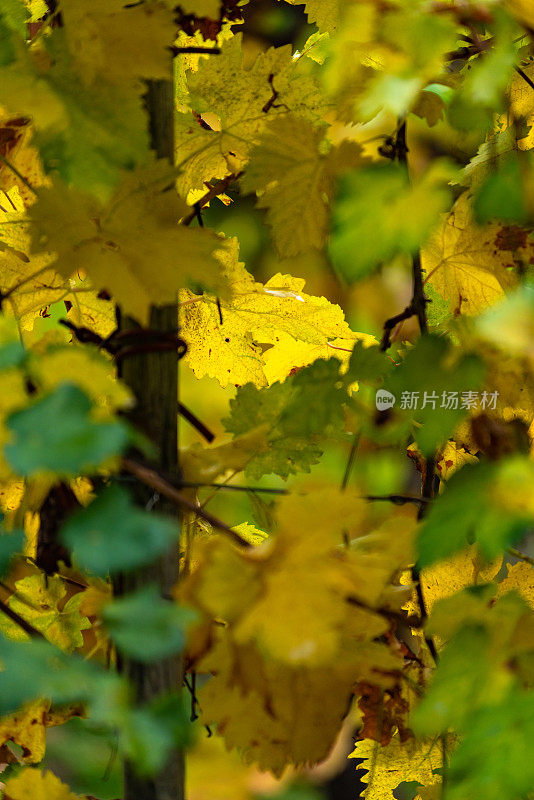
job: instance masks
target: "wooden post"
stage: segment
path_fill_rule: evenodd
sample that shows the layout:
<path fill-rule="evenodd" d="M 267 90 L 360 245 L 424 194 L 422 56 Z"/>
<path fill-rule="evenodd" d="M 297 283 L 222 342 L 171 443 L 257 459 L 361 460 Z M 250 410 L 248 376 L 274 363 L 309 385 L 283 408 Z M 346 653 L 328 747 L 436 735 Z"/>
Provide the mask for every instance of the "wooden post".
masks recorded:
<path fill-rule="evenodd" d="M 150 438 L 159 451 L 158 468 L 165 473 L 177 476 L 179 472 L 177 419 L 178 397 L 178 351 L 166 351 L 137 354 L 124 360 L 121 367 L 121 377 L 130 388 L 136 399 L 136 405 L 129 416 L 130 421 Z M 184 800 L 184 752 L 176 748 L 166 765 L 156 777 L 149 779 L 139 777 L 135 770 L 135 765 L 127 761 L 124 766 L 124 800 Z M 183 663 L 181 658 L 175 657 L 148 664 L 124 658 L 120 659 L 119 668 L 130 680 L 134 687 L 138 703 L 147 703 L 162 694 L 178 691 L 183 683 Z M 158 157 L 174 161 L 174 97 L 172 81 L 149 81 L 145 98 L 148 112 L 152 146 Z M 115 591 L 118 595 L 133 592 L 151 583 L 159 586 L 163 597 L 167 596 L 179 578 L 179 549 L 177 545 L 171 551 L 155 563 L 134 572 L 121 575 L 116 582 Z M 150 488 L 138 483 L 133 485 L 134 496 L 139 504 L 160 513 L 176 517 L 177 527 L 179 523 L 176 507 L 163 498 L 158 498 Z M 177 302 L 167 306 L 151 308 L 149 325 L 152 330 L 165 332 L 177 330 L 178 319 Z M 126 317 L 120 321 L 122 330 L 140 327 L 135 320 Z"/>

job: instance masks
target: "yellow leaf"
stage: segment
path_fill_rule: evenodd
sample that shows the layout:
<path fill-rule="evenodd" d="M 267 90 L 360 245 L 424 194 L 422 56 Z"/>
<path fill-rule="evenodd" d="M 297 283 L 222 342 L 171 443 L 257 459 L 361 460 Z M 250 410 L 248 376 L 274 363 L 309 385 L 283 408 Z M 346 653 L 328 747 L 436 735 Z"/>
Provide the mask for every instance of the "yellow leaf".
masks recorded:
<path fill-rule="evenodd" d="M 504 0 L 503 5 L 510 13 L 518 19 L 518 21 L 529 28 L 534 28 L 534 9 L 531 0 Z"/>
<path fill-rule="evenodd" d="M 223 387 L 229 384 L 242 385 L 250 382 L 261 388 L 269 383 L 267 375 L 278 380 L 285 378 L 292 367 L 308 363 L 311 356 L 310 346 L 321 348 L 328 358 L 334 353 L 326 344 L 337 340 L 343 342 L 349 351 L 361 334 L 353 333 L 346 322 L 341 308 L 322 297 L 314 297 L 303 293 L 304 280 L 287 275 L 276 274 L 264 285 L 256 281 L 237 260 L 237 241 L 232 239 L 233 259 L 225 258 L 222 272 L 233 292 L 228 299 L 221 298 L 218 307 L 216 298 L 208 294 L 197 296 L 186 290 L 180 294 L 181 306 L 180 311 L 181 333 L 189 347 L 186 359 L 198 378 L 208 375 L 216 378 Z M 289 344 L 295 351 L 302 344 L 301 364 L 292 363 L 284 375 L 277 362 L 278 355 L 288 367 L 286 348 Z"/>
<path fill-rule="evenodd" d="M 421 578 L 423 593 L 427 610 L 429 613 L 437 601 L 453 595 L 468 587 L 486 583 L 492 580 L 500 570 L 502 562 L 502 557 L 497 558 L 489 564 L 484 564 L 475 546 L 470 546 L 450 558 L 438 563 L 434 566 L 423 570 Z"/>
<path fill-rule="evenodd" d="M 182 196 L 187 197 L 191 190 L 205 189 L 204 182 L 213 179 L 222 179 L 230 173 L 238 173 L 247 162 L 250 150 L 269 121 L 275 116 L 287 114 L 288 107 L 295 114 L 306 119 L 319 120 L 323 104 L 321 95 L 312 79 L 308 76 L 299 61 L 294 59 L 291 46 L 272 48 L 260 54 L 249 69 L 244 68 L 243 60 L 242 35 L 238 34 L 222 45 L 222 53 L 214 58 L 204 59 L 199 63 L 197 72 L 188 74 L 187 87 L 190 93 L 187 102 L 190 111 L 177 114 L 176 141 L 176 162 L 181 170 L 177 185 Z M 208 115 L 205 120 L 199 119 L 199 115 Z"/>
<path fill-rule="evenodd" d="M 178 224 L 188 207 L 171 191 L 163 191 L 175 174 L 166 164 L 156 163 L 152 168 L 138 171 L 125 177 L 123 183 L 107 205 L 102 205 L 92 197 L 72 188 L 55 179 L 52 187 L 41 190 L 38 201 L 29 211 L 34 230 L 33 248 L 46 249 L 55 253 L 54 267 L 67 278 L 79 267 L 88 273 L 95 288 L 109 290 L 127 313 L 145 323 L 151 303 L 158 305 L 173 303 L 179 289 L 192 277 L 198 282 L 205 282 L 212 287 L 218 285 L 219 265 L 214 256 L 214 250 L 224 248 L 222 241 L 208 231 L 187 228 Z"/>
<path fill-rule="evenodd" d="M 459 447 L 457 443 L 449 440 L 442 449 L 440 458 L 437 463 L 437 469 L 441 480 L 446 481 L 459 469 L 464 465 L 470 463 L 475 463 L 478 461 L 477 457 L 466 451 L 463 447 Z"/>
<path fill-rule="evenodd" d="M 262 451 L 268 446 L 266 440 L 266 426 L 260 426 L 250 432 L 237 437 L 227 443 L 213 447 L 204 447 L 198 443 L 181 451 L 181 468 L 187 481 L 191 483 L 210 483 L 229 472 L 243 470 L 250 460 L 252 455 Z"/>
<path fill-rule="evenodd" d="M 102 74 L 111 82 L 127 81 L 132 83 L 139 77 L 158 79 L 168 79 L 171 71 L 171 59 L 169 50 L 174 38 L 174 16 L 170 7 L 157 0 L 125 6 L 122 0 L 109 0 L 105 5 L 88 7 L 82 0 L 63 0 L 62 10 L 69 47 L 83 80 L 89 84 L 101 79 Z"/>
<path fill-rule="evenodd" d="M 258 207 L 267 209 L 267 222 L 271 226 L 276 247 L 281 257 L 290 257 L 313 248 L 319 249 L 324 245 L 328 230 L 330 206 L 334 189 L 334 180 L 341 166 L 346 170 L 356 166 L 361 160 L 361 149 L 354 143 L 346 142 L 326 155 L 321 153 L 320 147 L 325 130 L 315 127 L 312 123 L 292 115 L 286 115 L 274 119 L 264 131 L 260 143 L 250 154 L 250 161 L 242 181 L 245 191 L 256 191 L 258 195 Z"/>
<path fill-rule="evenodd" d="M 239 551 L 227 541 L 218 537 L 205 541 L 200 549 L 200 564 L 181 588 L 181 597 L 198 606 L 204 613 L 229 623 L 236 643 L 245 646 L 254 643 L 266 655 L 281 663 L 319 667 L 334 663 L 343 664 L 361 660 L 365 643 L 385 633 L 389 626 L 387 618 L 373 611 L 393 574 L 409 562 L 414 521 L 412 517 L 395 515 L 378 528 L 366 502 L 353 494 L 328 487 L 283 497 L 278 508 L 276 534 L 254 550 Z M 355 539 L 350 548 L 343 547 L 344 537 Z"/>
<path fill-rule="evenodd" d="M 368 785 L 363 794 L 364 800 L 395 800 L 394 791 L 401 782 L 416 781 L 426 787 L 441 783 L 441 779 L 432 771 L 442 767 L 443 763 L 442 746 L 440 740 L 425 739 L 420 741 L 409 740 L 403 743 L 397 735 L 386 747 L 381 747 L 377 742 L 368 739 L 357 742 L 354 750 L 348 758 L 364 759 L 361 768 L 368 770 L 361 780 Z"/>
<path fill-rule="evenodd" d="M 510 104 L 510 112 L 499 117 L 496 126 L 496 132 L 503 132 L 511 128 L 513 132 L 514 120 L 521 119 L 528 131 L 525 136 L 517 141 L 517 147 L 521 150 L 530 150 L 534 145 L 534 101 L 531 88 L 521 75 L 513 71 L 509 90 Z M 529 0 L 506 0 L 512 5 L 519 9 L 520 5 L 525 10 L 528 5 L 530 14 L 532 17 L 532 6 Z M 534 65 L 527 64 L 520 67 L 529 79 L 534 79 Z M 516 139 L 515 132 L 512 139 Z"/>
<path fill-rule="evenodd" d="M 50 349 L 32 360 L 30 371 L 36 385 L 45 393 L 53 390 L 60 384 L 66 381 L 74 382 L 92 400 L 98 410 L 98 416 L 103 418 L 112 416 L 117 410 L 129 408 L 133 405 L 133 398 L 127 386 L 117 379 L 113 362 L 102 353 L 86 345 L 71 345 Z"/>
<path fill-rule="evenodd" d="M 186 786 L 186 797 L 190 800 L 204 800 L 208 797 L 212 800 L 253 800 L 260 792 L 262 797 L 274 795 L 273 800 L 287 782 L 291 775 L 286 773 L 281 781 L 277 781 L 271 776 L 252 767 L 245 768 L 237 752 L 230 753 L 226 750 L 223 739 L 218 736 L 199 736 L 187 755 Z"/>
<path fill-rule="evenodd" d="M 494 223 L 480 227 L 473 221 L 470 193 L 464 192 L 422 251 L 422 266 L 426 273 L 426 279 L 443 298 L 449 301 L 451 311 L 471 315 L 477 314 L 497 301 L 517 283 L 517 277 L 507 268 L 515 266 L 510 252 L 503 248 L 498 234 L 502 231 L 502 225 Z M 521 251 L 528 263 L 528 254 Z"/>
<path fill-rule="evenodd" d="M 285 0 L 293 5 L 305 5 L 305 10 L 309 23 L 316 23 L 319 31 L 333 33 L 336 29 L 338 24 L 342 6 L 342 0 Z"/>
<path fill-rule="evenodd" d="M 251 544 L 255 546 L 259 545 L 269 537 L 269 534 L 246 522 L 232 528 L 244 539 Z"/>
<path fill-rule="evenodd" d="M 69 652 L 83 645 L 82 631 L 90 627 L 90 621 L 80 613 L 80 604 L 83 598 L 83 592 L 79 592 L 63 603 L 66 593 L 65 585 L 59 576 L 48 576 L 41 573 L 20 580 L 15 583 L 15 592 L 9 599 L 9 606 L 38 630 L 51 642 L 63 650 Z M 4 617 L 0 621 L 0 626 L 5 635 L 17 640 L 25 640 L 29 637 L 16 623 Z"/>
<path fill-rule="evenodd" d="M 22 762 L 29 764 L 34 764 L 39 762 L 44 758 L 46 746 L 46 728 L 62 724 L 75 716 L 81 715 L 81 708 L 72 706 L 51 710 L 51 701 L 39 699 L 26 704 L 17 712 L 0 718 L 0 743 L 13 742 L 22 748 Z"/>
<path fill-rule="evenodd" d="M 269 770 L 279 778 L 286 767 L 317 763 L 327 756 L 340 730 L 344 716 L 348 713 L 354 682 L 358 675 L 371 675 L 370 664 L 375 665 L 377 670 L 394 669 L 397 662 L 382 644 L 369 642 L 362 645 L 351 665 L 330 664 L 326 667 L 310 669 L 282 664 L 264 656 L 254 645 L 236 646 L 226 631 L 219 629 L 217 633 L 218 643 L 212 652 L 198 665 L 198 669 L 214 674 L 199 691 L 199 701 L 203 721 L 207 724 L 215 724 L 216 732 L 224 737 L 228 749 L 238 748 L 245 763 L 257 763 L 261 770 Z"/>
<path fill-rule="evenodd" d="M 517 591 L 530 607 L 534 609 L 534 570 L 533 566 L 527 563 L 521 562 L 512 565 L 507 563 L 507 576 L 498 583 L 497 598 L 511 591 Z"/>
<path fill-rule="evenodd" d="M 79 800 L 79 796 L 73 794 L 67 786 L 63 783 L 50 771 L 43 772 L 34 768 L 27 768 L 22 770 L 14 777 L 7 780 L 4 787 L 4 800 L 50 800 Z"/>

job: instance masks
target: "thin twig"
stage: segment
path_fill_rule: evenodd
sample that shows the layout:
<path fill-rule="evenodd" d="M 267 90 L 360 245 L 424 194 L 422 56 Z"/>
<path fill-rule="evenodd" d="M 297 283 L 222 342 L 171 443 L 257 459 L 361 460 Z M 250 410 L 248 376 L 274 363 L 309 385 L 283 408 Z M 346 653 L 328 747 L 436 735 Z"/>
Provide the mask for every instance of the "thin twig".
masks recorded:
<path fill-rule="evenodd" d="M 221 53 L 221 49 L 218 47 L 188 46 L 180 47 L 173 46 L 169 49 L 171 49 L 174 56 L 182 54 L 193 54 L 218 55 Z"/>
<path fill-rule="evenodd" d="M 534 89 L 534 82 L 520 67 L 516 66 L 515 70 L 532 89 Z"/>
<path fill-rule="evenodd" d="M 386 618 L 409 626 L 418 629 L 422 627 L 423 622 L 422 618 L 415 615 L 407 616 L 401 613 L 383 607 L 375 608 L 366 604 L 366 603 L 355 597 L 350 596 L 346 598 L 348 603 L 361 609 L 373 613 L 375 613 Z"/>
<path fill-rule="evenodd" d="M 196 415 L 180 402 L 178 402 L 178 413 L 192 425 L 210 444 L 214 440 L 215 436 L 207 427 Z"/>
<path fill-rule="evenodd" d="M 512 547 L 507 548 L 507 552 L 511 555 L 524 562 L 530 565 L 534 566 L 534 558 L 531 557 Z"/>
<path fill-rule="evenodd" d="M 222 179 L 212 186 L 206 194 L 195 203 L 195 207 L 193 211 L 182 220 L 182 225 L 189 226 L 193 220 L 197 218 L 197 208 L 201 209 L 209 203 L 219 195 L 225 192 L 228 187 L 242 176 L 243 172 L 241 171 L 237 173 L 233 173 Z"/>
<path fill-rule="evenodd" d="M 0 155 L 0 161 L 14 173 L 19 179 L 30 191 L 36 195 L 38 195 L 37 191 L 19 171 L 18 169 L 1 154 Z"/>
<path fill-rule="evenodd" d="M 205 483 L 185 482 L 181 481 L 180 485 L 185 488 L 213 488 L 256 493 L 263 493 L 281 495 L 288 495 L 288 490 L 281 488 L 267 488 L 243 486 L 221 483 Z"/>
<path fill-rule="evenodd" d="M 383 501 L 390 502 L 397 505 L 403 505 L 408 503 L 412 503 L 419 506 L 424 505 L 431 502 L 430 498 L 406 495 L 391 494 L 389 495 L 367 495 L 362 498 L 369 501 Z"/>
<path fill-rule="evenodd" d="M 227 535 L 236 544 L 242 547 L 250 548 L 251 544 L 230 527 L 220 520 L 191 501 L 183 495 L 169 483 L 156 471 L 126 457 L 121 460 L 123 468 L 143 483 L 156 491 L 180 507 L 202 518 L 213 527 Z"/>
<path fill-rule="evenodd" d="M 347 487 L 354 462 L 359 444 L 361 435 L 359 432 L 354 435 L 345 470 L 341 486 L 341 490 L 344 491 Z"/>

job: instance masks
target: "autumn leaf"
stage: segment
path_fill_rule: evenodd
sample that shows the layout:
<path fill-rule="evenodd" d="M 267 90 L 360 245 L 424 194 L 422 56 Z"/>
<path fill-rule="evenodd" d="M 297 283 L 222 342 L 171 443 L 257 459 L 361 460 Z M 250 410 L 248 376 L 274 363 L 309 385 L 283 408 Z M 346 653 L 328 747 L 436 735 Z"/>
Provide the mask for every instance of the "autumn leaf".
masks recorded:
<path fill-rule="evenodd" d="M 168 50 L 173 41 L 173 10 L 164 2 L 156 0 L 138 5 L 126 6 L 120 1 L 114 0 L 87 8 L 80 0 L 67 0 L 62 6 L 69 48 L 77 67 L 85 82 L 92 83 L 103 73 L 110 82 L 132 83 L 139 77 L 159 79 L 168 79 L 170 68 L 170 54 Z"/>
<path fill-rule="evenodd" d="M 79 609 L 84 594 L 78 592 L 65 602 L 66 590 L 64 582 L 58 577 L 53 578 L 38 574 L 16 581 L 14 594 L 9 598 L 9 607 L 45 635 L 47 639 L 63 650 L 68 652 L 80 647 L 83 643 L 82 631 L 90 627 L 89 620 L 81 615 Z M 11 638 L 24 641 L 29 637 L 17 624 L 3 616 L 0 622 L 3 632 Z"/>
<path fill-rule="evenodd" d="M 260 54 L 249 69 L 245 69 L 243 63 L 242 34 L 237 34 L 223 45 L 222 52 L 216 59 L 203 59 L 196 72 L 188 74 L 187 83 L 189 92 L 188 105 L 191 110 L 177 115 L 177 134 L 180 146 L 176 156 L 176 162 L 181 171 L 178 181 L 178 189 L 185 198 L 191 190 L 204 189 L 204 181 L 224 178 L 230 173 L 239 172 L 247 162 L 250 150 L 267 124 L 273 117 L 287 114 L 288 110 L 313 121 L 319 120 L 323 102 L 314 82 L 292 57 L 291 46 L 270 49 Z M 201 118 L 204 113 L 208 114 L 207 121 Z M 194 115 L 201 115 L 200 122 Z"/>
<path fill-rule="evenodd" d="M 514 253 L 520 258 L 528 258 L 529 243 L 521 241 L 516 251 L 509 252 L 505 239 L 505 229 L 497 223 L 480 227 L 473 220 L 470 195 L 465 191 L 457 201 L 450 212 L 422 251 L 422 265 L 426 274 L 425 278 L 441 296 L 449 301 L 451 310 L 456 314 L 477 314 L 500 299 L 516 285 Z"/>
<path fill-rule="evenodd" d="M 89 274 L 95 287 L 109 290 L 121 304 L 124 311 L 146 322 L 150 304 L 171 304 L 179 289 L 194 275 L 200 281 L 199 269 L 204 276 L 204 282 L 212 287 L 217 284 L 218 263 L 213 252 L 224 247 L 224 243 L 208 232 L 181 227 L 177 222 L 185 213 L 186 207 L 173 192 L 163 192 L 166 182 L 172 181 L 172 171 L 160 163 L 147 172 L 143 170 L 126 178 L 108 205 L 101 205 L 93 198 L 56 180 L 51 188 L 43 189 L 36 204 L 28 211 L 34 227 L 33 250 L 47 250 L 54 253 L 53 266 L 67 278 L 79 267 Z M 58 228 L 57 219 L 64 219 L 64 224 Z M 158 271 L 153 270 L 153 263 L 158 263 Z"/>
<path fill-rule="evenodd" d="M 9 778 L 4 787 L 4 794 L 5 800 L 27 800 L 28 796 L 35 800 L 80 800 L 79 796 L 73 794 L 67 786 L 63 783 L 50 771 L 43 772 L 34 768 L 26 768 L 13 777 Z"/>
<path fill-rule="evenodd" d="M 387 746 L 383 747 L 373 740 L 359 740 L 349 758 L 363 759 L 362 768 L 367 770 L 362 780 L 368 785 L 364 793 L 365 800 L 394 800 L 394 793 L 400 783 L 414 781 L 424 787 L 442 784 L 437 771 L 443 766 L 443 758 L 441 741 L 429 738 L 418 741 L 409 739 L 403 743 L 397 735 Z"/>
<path fill-rule="evenodd" d="M 305 281 L 288 275 L 276 274 L 264 284 L 256 282 L 237 259 L 237 242 L 233 241 L 229 258 L 226 253 L 223 262 L 223 274 L 231 290 L 229 299 L 220 298 L 218 305 L 216 298 L 207 294 L 200 296 L 187 291 L 180 294 L 181 334 L 190 346 L 186 359 L 198 378 L 208 375 L 216 378 L 223 387 L 229 384 L 243 385 L 250 382 L 259 388 L 268 384 L 267 374 L 282 380 L 288 373 L 280 375 L 277 369 L 277 355 L 284 359 L 287 346 L 302 346 L 303 353 L 291 367 L 303 366 L 318 357 L 328 358 L 336 353 L 327 344 L 338 339 L 339 345 L 350 350 L 356 340 L 373 341 L 372 337 L 354 333 L 350 329 L 340 308 L 323 297 L 314 297 L 303 292 Z"/>
<path fill-rule="evenodd" d="M 46 728 L 62 724 L 73 716 L 81 715 L 82 711 L 81 706 L 72 706 L 61 709 L 52 709 L 50 701 L 38 699 L 29 703 L 13 714 L 0 718 L 0 739 L 2 743 L 13 742 L 22 748 L 21 762 L 28 764 L 37 764 L 44 758 L 46 746 Z"/>
<path fill-rule="evenodd" d="M 255 191 L 258 195 L 258 207 L 267 209 L 267 220 L 273 231 L 274 242 L 281 257 L 289 257 L 312 248 L 321 248 L 325 242 L 328 226 L 330 205 L 334 191 L 335 179 L 342 167 L 356 166 L 361 159 L 361 150 L 356 144 L 346 143 L 327 154 L 322 154 L 320 145 L 324 134 L 324 129 L 314 127 L 311 122 L 289 115 L 276 117 L 263 132 L 259 145 L 251 151 L 249 164 L 241 181 L 246 192 Z"/>

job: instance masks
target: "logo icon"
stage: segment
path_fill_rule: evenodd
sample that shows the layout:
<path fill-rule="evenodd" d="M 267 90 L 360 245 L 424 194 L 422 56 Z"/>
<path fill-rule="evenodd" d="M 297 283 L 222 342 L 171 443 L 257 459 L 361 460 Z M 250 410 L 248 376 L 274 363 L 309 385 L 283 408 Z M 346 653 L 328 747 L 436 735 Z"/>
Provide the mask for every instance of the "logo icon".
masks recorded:
<path fill-rule="evenodd" d="M 395 404 L 396 398 L 393 394 L 385 390 L 381 389 L 377 391 L 375 400 L 376 404 L 376 408 L 380 411 L 386 410 L 390 408 Z"/>

